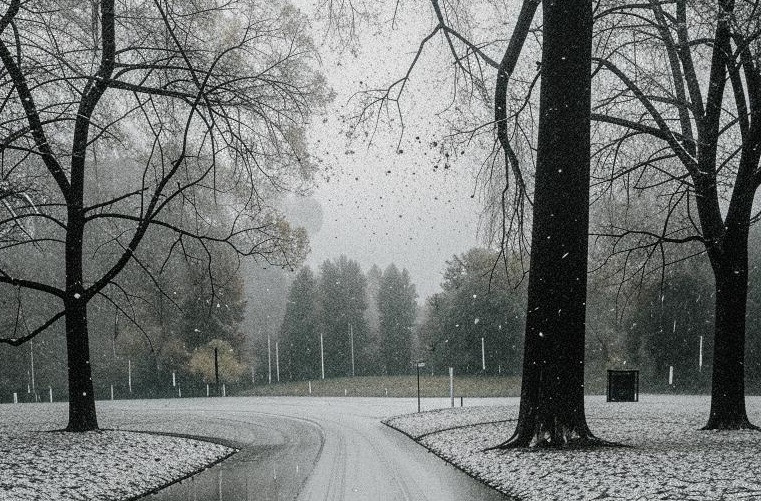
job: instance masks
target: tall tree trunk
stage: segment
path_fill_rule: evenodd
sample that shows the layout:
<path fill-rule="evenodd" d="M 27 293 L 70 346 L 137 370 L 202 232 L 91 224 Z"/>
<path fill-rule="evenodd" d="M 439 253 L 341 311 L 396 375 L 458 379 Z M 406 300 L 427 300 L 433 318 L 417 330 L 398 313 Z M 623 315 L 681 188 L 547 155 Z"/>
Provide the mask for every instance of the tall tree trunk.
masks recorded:
<path fill-rule="evenodd" d="M 84 294 L 83 279 L 82 252 L 84 225 L 81 202 L 77 204 L 69 202 L 66 248 L 66 296 L 64 302 L 66 313 L 66 333 L 68 365 L 69 405 L 69 420 L 66 430 L 80 432 L 98 429 L 90 357 L 87 312 L 87 299 Z"/>
<path fill-rule="evenodd" d="M 545 1 L 543 8 L 543 41 L 539 128 L 527 314 L 520 409 L 516 432 L 502 447 L 564 446 L 594 441 L 586 422 L 584 408 L 584 358 L 588 241 L 588 222 L 589 182 L 592 3 L 574 0 Z"/>
<path fill-rule="evenodd" d="M 723 253 L 710 253 L 716 282 L 715 332 L 710 415 L 704 429 L 755 429 L 748 419 L 745 406 L 744 367 L 746 320 L 748 281 L 748 224 L 727 225 L 727 232 L 723 242 Z"/>
<path fill-rule="evenodd" d="M 69 419 L 66 431 L 89 431 L 98 429 L 90 360 L 86 304 L 81 301 L 68 301 L 66 308 L 66 331 L 68 366 L 69 403 Z"/>

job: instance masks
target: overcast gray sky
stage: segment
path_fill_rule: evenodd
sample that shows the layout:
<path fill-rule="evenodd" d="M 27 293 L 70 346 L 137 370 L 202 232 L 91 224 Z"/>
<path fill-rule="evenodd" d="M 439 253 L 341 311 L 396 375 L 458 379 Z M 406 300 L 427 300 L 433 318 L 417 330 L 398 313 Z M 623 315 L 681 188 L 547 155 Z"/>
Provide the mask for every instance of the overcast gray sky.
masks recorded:
<path fill-rule="evenodd" d="M 433 44 L 413 76 L 402 102 L 402 111 L 405 127 L 398 153 L 397 146 L 402 130 L 397 119 L 392 127 L 380 126 L 370 146 L 364 141 L 347 142 L 345 117 L 356 113 L 357 102 L 350 97 L 359 90 L 385 86 L 405 73 L 420 41 L 430 28 L 430 19 L 425 15 L 401 18 L 394 29 L 382 22 L 364 30 L 358 50 L 339 53 L 327 44 L 321 45 L 324 70 L 336 97 L 326 117 L 311 127 L 312 151 L 323 160 L 326 171 L 320 174 L 313 196 L 322 206 L 322 224 L 320 230 L 310 236 L 312 251 L 306 263 L 316 269 L 323 261 L 344 254 L 360 262 L 365 270 L 375 263 L 383 268 L 392 262 L 408 269 L 422 299 L 438 290 L 446 260 L 478 244 L 477 237 L 479 207 L 478 196 L 474 197 L 474 166 L 479 159 L 460 159 L 449 168 L 434 168 L 438 159 L 436 144 L 447 132 L 446 124 L 435 115 L 451 100 L 451 86 L 434 79 L 433 75 L 450 72 L 449 62 L 440 43 Z"/>

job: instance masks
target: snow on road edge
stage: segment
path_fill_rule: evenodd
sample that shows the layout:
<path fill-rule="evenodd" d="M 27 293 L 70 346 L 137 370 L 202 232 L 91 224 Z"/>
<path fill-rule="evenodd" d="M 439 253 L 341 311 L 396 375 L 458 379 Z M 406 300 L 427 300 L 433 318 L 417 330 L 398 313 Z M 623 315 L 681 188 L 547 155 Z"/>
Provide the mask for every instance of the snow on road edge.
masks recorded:
<path fill-rule="evenodd" d="M 237 450 L 220 444 L 187 438 L 137 432 L 109 431 L 70 433 L 56 431 L 24 431 L 7 433 L 0 444 L 0 501 L 28 500 L 117 500 L 134 499 L 194 474 L 232 455 Z"/>
<path fill-rule="evenodd" d="M 720 499 L 761 499 L 761 457 L 758 453 L 761 442 L 761 433 L 751 431 L 707 432 L 698 429 L 707 415 L 705 397 L 647 396 L 638 404 L 606 404 L 602 398 L 587 399 L 587 414 L 592 430 L 602 438 L 625 444 L 632 447 L 566 451 L 485 450 L 509 438 L 514 430 L 518 406 L 480 407 L 440 410 L 388 418 L 384 423 L 408 436 L 458 469 L 510 496 L 525 501 L 565 499 L 570 500 L 634 500 L 675 499 L 704 501 Z M 761 417 L 761 399 L 749 397 L 748 404 L 752 422 L 758 422 Z"/>

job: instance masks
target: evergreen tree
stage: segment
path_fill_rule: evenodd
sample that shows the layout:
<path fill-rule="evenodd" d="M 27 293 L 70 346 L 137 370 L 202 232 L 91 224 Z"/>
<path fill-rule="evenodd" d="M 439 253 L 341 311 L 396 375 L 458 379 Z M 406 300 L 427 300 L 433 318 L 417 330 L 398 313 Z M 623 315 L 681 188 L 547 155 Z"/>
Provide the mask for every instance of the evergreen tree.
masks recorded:
<path fill-rule="evenodd" d="M 416 294 L 414 285 L 410 281 L 409 273 L 405 268 L 401 273 L 395 265 L 391 263 L 382 274 L 377 297 L 377 304 L 379 315 L 380 346 L 386 373 L 391 374 L 408 374 L 411 361 L 412 343 L 412 332 L 415 320 L 416 310 Z"/>
<path fill-rule="evenodd" d="M 358 263 L 343 255 L 336 260 L 323 262 L 319 287 L 321 299 L 321 326 L 324 342 L 324 352 L 326 376 L 346 376 L 366 374 L 369 362 L 367 354 L 367 323 L 365 317 L 367 306 L 366 293 L 367 281 Z"/>
<path fill-rule="evenodd" d="M 500 373 L 515 374 L 519 372 L 519 355 L 523 318 L 525 289 L 510 284 L 504 266 L 495 267 L 497 253 L 483 249 L 472 249 L 460 256 L 454 256 L 447 264 L 442 285 L 443 291 L 429 298 L 426 305 L 425 319 L 421 328 L 421 337 L 431 351 L 432 363 L 439 368 L 454 367 L 457 373 L 476 373 L 482 371 L 481 338 L 484 338 L 484 356 L 487 373 Z"/>
<path fill-rule="evenodd" d="M 289 292 L 285 315 L 280 329 L 281 377 L 294 380 L 315 379 L 320 377 L 320 352 L 318 324 L 318 286 L 316 277 L 309 267 L 305 266 L 298 272 Z"/>

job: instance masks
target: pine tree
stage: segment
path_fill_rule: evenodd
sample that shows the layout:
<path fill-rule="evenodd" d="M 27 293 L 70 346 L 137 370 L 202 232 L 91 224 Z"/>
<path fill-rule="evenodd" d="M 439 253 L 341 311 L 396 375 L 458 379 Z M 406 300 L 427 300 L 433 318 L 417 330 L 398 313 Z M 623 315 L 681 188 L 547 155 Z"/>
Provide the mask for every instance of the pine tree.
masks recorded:
<path fill-rule="evenodd" d="M 285 315 L 280 329 L 281 351 L 281 373 L 287 379 L 299 380 L 308 379 L 317 379 L 320 375 L 320 352 L 318 324 L 318 286 L 316 277 L 309 267 L 305 266 L 298 272 L 289 292 Z"/>
<path fill-rule="evenodd" d="M 409 372 L 412 353 L 412 333 L 414 325 L 416 312 L 416 291 L 405 268 L 401 273 L 395 265 L 391 263 L 382 274 L 377 300 L 379 315 L 380 345 L 386 374 L 403 374 Z"/>

